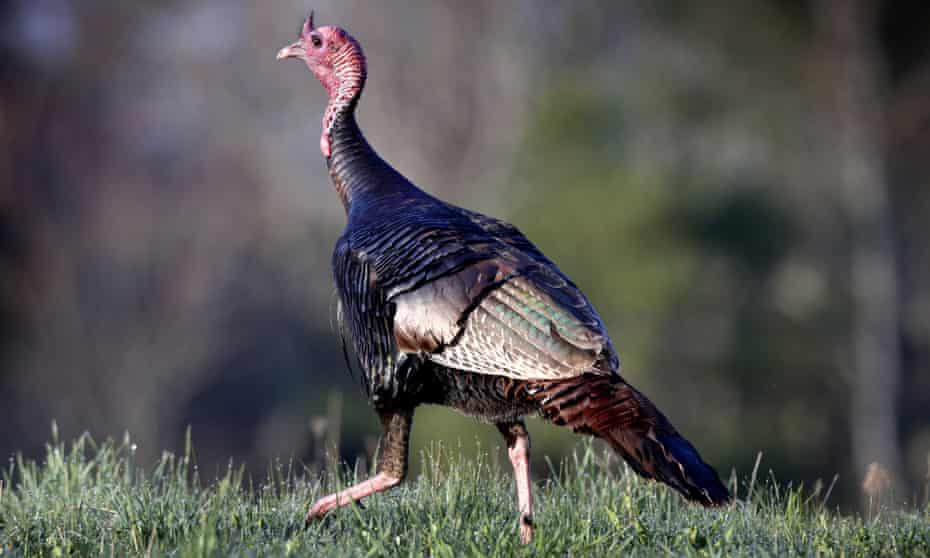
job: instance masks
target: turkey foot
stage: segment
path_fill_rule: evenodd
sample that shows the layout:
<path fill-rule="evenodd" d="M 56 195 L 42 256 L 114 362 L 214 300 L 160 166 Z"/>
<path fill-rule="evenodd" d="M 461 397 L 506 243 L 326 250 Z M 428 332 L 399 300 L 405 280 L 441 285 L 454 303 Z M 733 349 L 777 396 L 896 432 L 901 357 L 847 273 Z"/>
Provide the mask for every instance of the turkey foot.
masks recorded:
<path fill-rule="evenodd" d="M 350 504 L 373 494 L 387 490 L 399 484 L 402 479 L 386 473 L 380 473 L 373 477 L 346 489 L 326 496 L 316 501 L 306 515 L 305 523 L 308 524 L 317 519 L 321 518 L 326 514 L 336 508 Z"/>
<path fill-rule="evenodd" d="M 505 438 L 508 446 L 508 455 L 514 470 L 520 515 L 519 521 L 520 539 L 522 543 L 528 544 L 532 541 L 533 531 L 532 506 L 532 495 L 530 482 L 529 461 L 529 452 L 530 444 L 528 432 L 523 421 L 507 423 L 497 423 L 498 428 Z"/>
<path fill-rule="evenodd" d="M 413 411 L 408 409 L 399 410 L 380 410 L 379 415 L 383 431 L 381 455 L 378 466 L 378 475 L 338 492 L 326 496 L 316 501 L 306 515 L 305 524 L 308 524 L 335 509 L 358 501 L 373 494 L 388 490 L 400 484 L 406 475 L 407 468 L 409 437 L 412 421 Z"/>

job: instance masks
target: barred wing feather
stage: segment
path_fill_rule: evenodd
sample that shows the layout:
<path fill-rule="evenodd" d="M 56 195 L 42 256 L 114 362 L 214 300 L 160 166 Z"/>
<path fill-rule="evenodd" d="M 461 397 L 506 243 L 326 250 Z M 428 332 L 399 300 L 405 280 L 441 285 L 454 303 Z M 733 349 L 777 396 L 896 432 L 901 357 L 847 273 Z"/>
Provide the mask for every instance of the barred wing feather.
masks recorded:
<path fill-rule="evenodd" d="M 459 271 L 391 299 L 395 306 L 394 327 L 395 337 L 401 350 L 424 352 L 435 362 L 448 367 L 477 373 L 506 376 L 518 379 L 553 379 L 574 377 L 589 372 L 611 373 L 617 370 L 616 355 L 599 319 L 587 301 L 575 287 L 559 275 L 525 256 L 511 259 L 494 258 L 471 265 Z"/>

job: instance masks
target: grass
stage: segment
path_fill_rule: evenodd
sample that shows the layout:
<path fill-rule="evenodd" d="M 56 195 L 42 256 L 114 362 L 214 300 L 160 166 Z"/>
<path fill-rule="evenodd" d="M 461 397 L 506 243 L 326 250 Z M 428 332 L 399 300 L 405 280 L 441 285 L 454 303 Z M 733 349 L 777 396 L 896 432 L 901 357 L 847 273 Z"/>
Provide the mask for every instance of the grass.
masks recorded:
<path fill-rule="evenodd" d="M 265 479 L 257 483 L 232 466 L 218 480 L 201 480 L 189 446 L 184 456 L 165 454 L 146 474 L 136 465 L 130 441 L 97 443 L 85 435 L 69 445 L 53 440 L 42 463 L 15 458 L 4 473 L 0 495 L 0 556 L 437 556 L 606 556 L 610 555 L 743 556 L 930 556 L 930 510 L 880 513 L 868 519 L 840 515 L 824 508 L 817 493 L 748 481 L 739 488 L 743 501 L 729 509 L 709 511 L 685 504 L 670 490 L 642 481 L 589 444 L 536 487 L 536 536 L 532 546 L 519 545 L 511 475 L 483 459 L 461 463 L 439 447 L 425 454 L 421 475 L 390 494 L 371 497 L 364 505 L 345 508 L 305 530 L 301 528 L 304 511 L 315 498 L 352 480 L 353 474 L 321 476 L 310 469 L 282 464 L 272 465 Z"/>

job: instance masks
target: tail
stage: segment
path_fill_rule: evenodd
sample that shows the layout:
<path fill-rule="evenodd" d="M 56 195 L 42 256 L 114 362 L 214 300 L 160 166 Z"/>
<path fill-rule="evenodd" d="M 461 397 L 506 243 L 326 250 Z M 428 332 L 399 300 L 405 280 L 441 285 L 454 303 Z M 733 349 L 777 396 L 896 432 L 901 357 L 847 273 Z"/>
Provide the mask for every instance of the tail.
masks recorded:
<path fill-rule="evenodd" d="M 616 376 L 586 374 L 569 380 L 534 382 L 526 391 L 539 402 L 544 416 L 556 424 L 571 427 L 574 431 L 592 434 L 607 441 L 638 474 L 646 478 L 660 481 L 672 487 L 689 500 L 708 506 L 720 506 L 730 503 L 730 496 L 715 470 L 703 461 L 691 443 L 680 435 L 660 411 L 642 394 Z"/>

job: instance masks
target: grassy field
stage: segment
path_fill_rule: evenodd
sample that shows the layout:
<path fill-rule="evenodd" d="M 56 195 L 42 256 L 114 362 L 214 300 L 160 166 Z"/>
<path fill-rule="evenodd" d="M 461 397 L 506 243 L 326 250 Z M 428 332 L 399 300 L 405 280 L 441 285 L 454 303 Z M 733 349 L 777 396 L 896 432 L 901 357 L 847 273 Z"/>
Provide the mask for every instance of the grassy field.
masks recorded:
<path fill-rule="evenodd" d="M 883 512 L 870 519 L 842 516 L 823 508 L 822 494 L 801 489 L 781 491 L 771 483 L 748 480 L 740 483 L 741 502 L 729 509 L 708 511 L 684 504 L 672 491 L 643 481 L 590 445 L 557 469 L 552 480 L 537 484 L 536 539 L 528 548 L 519 545 L 511 475 L 485 460 L 461 462 L 447 457 L 458 452 L 435 450 L 423 457 L 422 474 L 394 492 L 370 498 L 363 507 L 347 507 L 308 529 L 300 528 L 307 505 L 324 492 L 351 480 L 351 475 L 329 479 L 301 466 L 273 465 L 264 480 L 250 479 L 233 467 L 212 481 L 200 477 L 189 449 L 183 456 L 166 455 L 145 473 L 139 471 L 130 442 L 97 444 L 85 436 L 68 445 L 54 441 L 41 464 L 16 458 L 5 471 L 0 496 L 0 556 L 136 556 L 524 556 L 692 555 L 699 556 L 930 556 L 930 512 Z"/>

